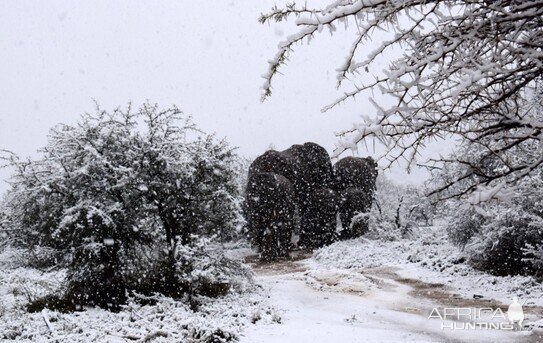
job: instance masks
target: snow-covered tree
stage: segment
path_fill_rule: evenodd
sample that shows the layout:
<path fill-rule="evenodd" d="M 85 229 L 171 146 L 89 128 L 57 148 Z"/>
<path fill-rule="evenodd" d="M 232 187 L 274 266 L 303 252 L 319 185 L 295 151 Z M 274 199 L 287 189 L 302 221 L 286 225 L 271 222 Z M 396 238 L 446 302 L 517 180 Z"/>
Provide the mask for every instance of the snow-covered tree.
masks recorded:
<path fill-rule="evenodd" d="M 68 293 L 75 301 L 109 307 L 123 301 L 126 290 L 131 288 L 166 292 L 188 290 L 187 281 L 179 278 L 178 253 L 180 245 L 190 245 L 194 237 L 200 235 L 229 237 L 241 222 L 240 193 L 236 178 L 236 157 L 228 144 L 198 130 L 188 117 L 175 107 L 163 110 L 156 105 L 146 103 L 136 112 L 130 106 L 125 110 L 119 109 L 109 112 L 99 109 L 93 114 L 85 114 L 77 125 L 59 125 L 51 130 L 48 142 L 39 159 L 23 160 L 11 155 L 8 160 L 16 171 L 12 179 L 6 202 L 11 225 L 18 230 L 20 237 L 28 247 L 51 247 L 64 255 L 69 254 Z M 150 274 L 154 279 L 148 280 Z"/>
<path fill-rule="evenodd" d="M 7 214 L 7 210 L 5 208 L 4 201 L 3 203 L 0 198 L 0 240 L 1 238 L 0 248 L 1 248 L 6 245 L 8 241 L 8 237 L 10 236 L 9 219 Z"/>
<path fill-rule="evenodd" d="M 466 202 L 456 199 L 448 199 L 443 207 L 453 209 L 442 213 L 449 218 L 447 230 L 451 242 L 465 249 L 473 266 L 498 275 L 521 274 L 543 275 L 540 247 L 543 246 L 543 167 L 540 166 L 517 182 L 514 191 L 505 192 L 499 185 L 484 192 L 475 192 Z M 436 174 L 434 180 L 438 187 L 448 182 L 452 178 L 470 168 L 469 164 L 461 162 L 450 162 Z M 463 161 L 477 160 L 483 148 L 477 145 L 467 145 L 458 150 L 456 159 Z M 510 158 L 522 160 L 537 152 L 539 148 L 536 144 L 520 144 L 511 151 Z M 477 167 L 483 173 L 492 173 L 501 166 L 496 156 L 485 160 Z M 446 192 L 456 194 L 471 184 L 472 180 L 466 179 L 448 188 Z"/>
<path fill-rule="evenodd" d="M 373 100 L 376 116 L 364 115 L 364 122 L 342 132 L 343 137 L 335 151 L 337 156 L 347 149 L 355 149 L 358 143 L 368 139 L 376 139 L 386 146 L 387 152 L 382 158 L 389 167 L 397 161 L 406 160 L 408 168 L 417 163 L 417 154 L 428 142 L 445 137 L 454 137 L 483 147 L 479 159 L 470 163 L 464 173 L 456 175 L 449 183 L 433 191 L 439 193 L 468 178 L 474 182 L 461 191 L 466 195 L 483 186 L 493 187 L 497 183 L 512 185 L 529 175 L 543 164 L 542 150 L 521 160 L 509 159 L 510 152 L 521 144 L 531 144 L 542 140 L 543 120 L 542 111 L 533 112 L 529 94 L 543 73 L 543 0 L 495 0 L 434 0 L 430 1 L 410 0 L 335 0 L 321 9 L 292 4 L 281 9 L 276 7 L 260 17 L 261 22 L 289 20 L 294 15 L 298 30 L 280 43 L 276 55 L 270 60 L 263 87 L 263 99 L 272 94 L 272 82 L 297 45 L 311 40 L 325 29 L 336 35 L 342 25 L 352 29 L 355 36 L 352 46 L 337 71 L 337 86 L 342 88 L 347 79 L 351 85 L 341 97 L 324 107 L 324 112 L 346 100 L 378 89 L 395 100 L 391 107 L 380 106 Z M 488 157 L 496 157 L 497 166 L 492 174 L 481 173 L 479 167 Z M 381 42 L 375 50 L 369 53 L 365 45 L 369 40 Z M 374 80 L 361 82 L 358 75 L 374 75 Z M 437 157 L 429 161 L 431 165 L 447 162 Z M 380 65 L 384 58 L 389 67 L 382 71 Z M 399 56 L 387 61 L 389 56 Z"/>
<path fill-rule="evenodd" d="M 454 210 L 454 214 L 450 214 L 450 219 L 446 226 L 446 230 L 450 241 L 457 246 L 464 250 L 466 246 L 475 235 L 481 233 L 482 226 L 484 222 L 484 217 L 476 211 L 475 207 L 468 205 L 455 203 Z"/>
<path fill-rule="evenodd" d="M 424 194 L 424 188 L 411 185 L 399 185 L 390 180 L 383 175 L 379 175 L 376 180 L 376 187 L 373 206 L 369 214 L 369 223 L 370 235 L 376 238 L 387 239 L 395 239 L 408 237 L 414 227 L 431 225 L 434 218 L 434 208 L 429 200 Z"/>

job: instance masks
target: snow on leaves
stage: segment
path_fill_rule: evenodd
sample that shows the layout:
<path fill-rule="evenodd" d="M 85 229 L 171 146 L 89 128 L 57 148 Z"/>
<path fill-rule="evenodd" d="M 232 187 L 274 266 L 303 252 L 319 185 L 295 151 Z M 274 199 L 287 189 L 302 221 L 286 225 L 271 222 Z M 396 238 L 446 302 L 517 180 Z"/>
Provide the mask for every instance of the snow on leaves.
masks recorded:
<path fill-rule="evenodd" d="M 122 301 L 125 291 L 136 288 L 144 281 L 156 285 L 156 281 L 140 275 L 152 275 L 146 268 L 154 269 L 168 256 L 169 274 L 175 273 L 175 254 L 179 246 L 191 244 L 195 236 L 219 236 L 224 239 L 236 234 L 236 230 L 241 222 L 241 191 L 237 183 L 237 158 L 227 143 L 198 130 L 188 117 L 175 107 L 163 110 L 156 105 L 145 103 L 136 112 L 131 108 L 109 112 L 97 109 L 96 113 L 84 115 L 77 125 L 58 125 L 51 130 L 48 143 L 41 151 L 43 156 L 34 160 L 22 161 L 16 158 L 8 159 L 16 171 L 11 180 L 12 187 L 7 194 L 6 207 L 11 226 L 19 230 L 18 238 L 26 247 L 47 247 L 69 257 L 68 292 L 79 300 L 86 299 L 100 306 Z M 167 275 L 172 281 L 177 275 Z"/>

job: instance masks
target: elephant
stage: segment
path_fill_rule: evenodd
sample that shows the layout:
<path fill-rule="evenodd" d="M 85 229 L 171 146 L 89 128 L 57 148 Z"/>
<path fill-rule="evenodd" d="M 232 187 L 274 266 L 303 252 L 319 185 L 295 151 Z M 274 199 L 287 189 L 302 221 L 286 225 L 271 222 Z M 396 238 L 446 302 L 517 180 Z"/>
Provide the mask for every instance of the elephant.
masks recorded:
<path fill-rule="evenodd" d="M 374 196 L 376 179 L 378 174 L 377 165 L 371 157 L 364 158 L 352 157 L 345 157 L 337 162 L 334 166 L 334 184 L 335 190 L 340 194 L 340 203 L 339 208 L 340 218 L 344 229 L 340 235 L 340 239 L 347 239 L 357 237 L 366 233 L 368 229 L 367 219 L 355 217 L 358 214 L 370 212 Z"/>
<path fill-rule="evenodd" d="M 291 239 L 295 224 L 296 204 L 296 200 L 294 188 L 291 182 L 285 177 L 279 174 L 268 172 L 263 172 L 251 175 L 248 183 L 246 200 L 247 210 L 247 218 L 250 234 L 253 242 L 259 249 L 261 261 L 271 261 L 283 257 L 288 257 L 291 243 Z"/>
<path fill-rule="evenodd" d="M 296 167 L 292 158 L 283 152 L 281 152 L 274 150 L 269 150 L 257 157 L 250 165 L 248 175 L 249 181 L 253 175 L 260 173 L 273 173 L 281 175 L 293 182 L 296 176 Z"/>
<path fill-rule="evenodd" d="M 246 217 L 253 241 L 261 250 L 262 259 L 268 260 L 287 255 L 288 251 L 281 250 L 290 246 L 278 239 L 280 232 L 273 231 L 271 235 L 263 235 L 267 228 L 272 227 L 276 230 L 288 230 L 284 235 L 288 235 L 294 230 L 300 232 L 300 223 L 309 223 L 309 228 L 315 220 L 316 207 L 324 205 L 312 194 L 316 191 L 334 185 L 333 168 L 327 151 L 322 147 L 314 143 L 308 142 L 301 145 L 294 145 L 283 151 L 270 150 L 256 158 L 250 166 L 248 176 L 247 198 L 245 206 Z M 281 214 L 276 217 L 270 217 L 274 206 L 282 209 Z M 307 218 L 307 212 L 310 207 L 314 213 Z M 281 200 L 275 198 L 279 193 L 286 198 Z M 272 182 L 270 174 L 275 175 L 276 181 Z M 279 246 L 278 252 L 271 251 Z M 265 201 L 255 201 L 255 199 L 264 199 Z M 289 181 L 289 187 L 284 186 Z"/>
<path fill-rule="evenodd" d="M 293 145 L 289 148 L 281 152 L 273 150 L 269 150 L 255 159 L 249 169 L 249 179 L 255 174 L 265 172 L 270 172 L 282 175 L 291 181 L 295 188 L 299 203 L 303 212 L 311 192 L 317 189 L 331 186 L 333 182 L 333 170 L 329 155 L 324 148 L 315 143 L 308 142 L 301 145 Z"/>
<path fill-rule="evenodd" d="M 302 145 L 294 145 L 282 152 L 286 156 L 291 159 L 293 167 L 295 171 L 295 177 L 293 180 L 296 190 L 300 214 L 303 217 L 309 204 L 309 200 L 312 193 L 318 189 L 332 186 L 333 182 L 333 168 L 327 151 L 322 147 L 315 143 L 307 142 Z"/>
<path fill-rule="evenodd" d="M 348 188 L 343 191 L 340 199 L 339 210 L 339 214 L 343 229 L 340 233 L 339 238 L 342 239 L 350 239 L 362 236 L 368 232 L 368 218 L 364 214 L 370 211 L 372 203 L 372 195 L 366 191 L 359 188 Z"/>
<path fill-rule="evenodd" d="M 377 163 L 370 157 L 365 158 L 353 157 L 345 157 L 338 161 L 334 166 L 334 182 L 336 191 L 341 192 L 349 188 L 356 188 L 364 190 L 373 194 L 375 187 L 375 181 L 378 173 L 377 170 Z"/>
<path fill-rule="evenodd" d="M 306 213 L 302 221 L 302 226 L 300 234 L 300 239 L 298 245 L 313 249 L 318 248 L 330 244 L 336 239 L 337 215 L 339 204 L 339 196 L 335 191 L 329 188 L 322 188 L 314 191 L 310 196 Z"/>

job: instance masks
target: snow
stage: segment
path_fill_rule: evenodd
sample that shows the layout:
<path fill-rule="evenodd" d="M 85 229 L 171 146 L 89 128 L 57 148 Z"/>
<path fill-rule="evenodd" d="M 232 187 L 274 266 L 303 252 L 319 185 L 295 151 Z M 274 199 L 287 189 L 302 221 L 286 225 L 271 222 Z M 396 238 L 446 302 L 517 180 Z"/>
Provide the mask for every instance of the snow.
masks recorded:
<path fill-rule="evenodd" d="M 491 188 L 480 186 L 469 196 L 468 201 L 470 204 L 475 205 L 490 201 L 492 199 L 509 199 L 514 196 L 514 192 L 506 188 L 505 182 L 501 182 Z"/>
<path fill-rule="evenodd" d="M 105 238 L 103 241 L 104 245 L 109 246 L 113 246 L 115 242 L 116 241 L 112 238 Z"/>
<path fill-rule="evenodd" d="M 282 325 L 260 326 L 253 326 L 246 331 L 240 342 L 252 342 L 256 343 L 275 342 L 311 342 L 356 342 L 363 338 L 365 342 L 372 342 L 381 341 L 385 336 L 388 342 L 432 342 L 431 337 L 422 333 L 412 332 L 403 325 L 394 322 L 395 317 L 393 311 L 381 309 L 379 305 L 354 295 L 339 293 L 322 292 L 310 289 L 305 284 L 303 280 L 297 280 L 294 276 L 286 277 L 282 275 L 263 277 L 262 282 L 271 289 L 271 301 L 285 310 Z"/>
<path fill-rule="evenodd" d="M 129 341 L 176 342 L 207 342 L 213 334 L 234 339 L 248 326 L 258 322 L 269 324 L 280 320 L 280 312 L 268 303 L 266 290 L 256 284 L 241 293 L 232 292 L 223 297 L 215 299 L 200 298 L 201 305 L 196 311 L 192 310 L 188 303 L 160 296 L 149 297 L 156 303 L 149 305 L 144 305 L 132 300 L 118 313 L 96 308 L 86 308 L 81 312 L 67 313 L 45 310 L 39 313 L 28 313 L 25 308 L 29 300 L 53 293 L 60 287 L 65 275 L 63 270 L 45 273 L 31 268 L 24 268 L 13 263 L 18 252 L 13 249 L 7 249 L 0 256 L 0 341 L 13 340 L 20 342 L 125 342 Z"/>
<path fill-rule="evenodd" d="M 269 264 L 255 262 L 251 264 L 256 274 L 256 284 L 242 292 L 233 292 L 222 298 L 204 299 L 198 311 L 193 311 L 187 303 L 159 296 L 151 297 L 155 304 L 142 305 L 132 300 L 118 314 L 97 308 L 87 308 L 80 312 L 66 314 L 46 310 L 39 313 L 27 313 L 24 308 L 29 299 L 54 292 L 64 279 L 64 270 L 43 272 L 17 265 L 17 249 L 6 249 L 0 256 L 0 338 L 29 342 L 55 341 L 62 342 L 115 342 L 138 341 L 167 342 L 175 341 L 204 342 L 214 334 L 247 343 L 283 342 L 287 343 L 354 342 L 542 342 L 543 319 L 526 310 L 525 331 L 515 332 L 495 330 L 442 330 L 441 323 L 458 323 L 429 317 L 434 308 L 458 305 L 459 301 L 473 307 L 476 302 L 493 305 L 497 300 L 509 305 L 513 296 L 518 296 L 521 304 L 532 306 L 543 304 L 543 286 L 530 277 L 496 277 L 474 270 L 464 262 L 462 252 L 448 242 L 442 226 L 415 229 L 410 238 L 392 241 L 359 239 L 338 242 L 309 254 L 294 253 L 294 260 Z M 226 257 L 255 261 L 254 252 L 245 244 L 224 245 Z M 484 299 L 473 299 L 473 294 L 482 295 Z"/>
<path fill-rule="evenodd" d="M 474 294 L 481 295 L 488 299 L 494 299 L 507 303 L 511 301 L 514 296 L 527 300 L 528 305 L 543 306 L 543 285 L 531 276 L 494 276 L 474 269 L 466 263 L 467 257 L 457 248 L 448 241 L 445 230 L 440 226 L 417 228 L 410 238 L 391 241 L 370 240 L 363 238 L 335 243 L 316 252 L 313 260 L 324 268 L 333 269 L 360 269 L 387 266 L 401 268 L 400 275 L 432 283 L 442 283 L 465 297 L 472 298 Z"/>
<path fill-rule="evenodd" d="M 270 302 L 282 309 L 281 324 L 250 326 L 242 335 L 240 343 L 292 342 L 300 343 L 337 342 L 508 342 L 536 342 L 540 337 L 529 331 L 515 332 L 488 330 L 474 332 L 467 330 L 441 330 L 441 320 L 428 319 L 432 309 L 439 305 L 431 299 L 412 295 L 413 287 L 388 278 L 386 268 L 370 268 L 363 271 L 356 269 L 331 269 L 313 259 L 297 262 L 292 266 L 277 270 L 275 266 L 262 267 L 257 270 L 259 282 L 270 291 Z M 449 320 L 444 322 L 453 325 Z"/>

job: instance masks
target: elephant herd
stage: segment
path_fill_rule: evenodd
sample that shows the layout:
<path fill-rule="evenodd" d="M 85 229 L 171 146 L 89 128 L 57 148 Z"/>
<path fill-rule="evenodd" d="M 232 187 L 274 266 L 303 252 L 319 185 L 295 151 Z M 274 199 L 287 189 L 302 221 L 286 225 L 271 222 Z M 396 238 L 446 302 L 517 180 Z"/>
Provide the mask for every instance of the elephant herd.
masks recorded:
<path fill-rule="evenodd" d="M 294 145 L 283 151 L 269 150 L 255 159 L 249 167 L 246 202 L 246 216 L 251 240 L 258 249 L 262 260 L 269 261 L 288 256 L 293 247 L 292 238 L 295 233 L 299 233 L 298 247 L 313 249 L 329 244 L 338 239 L 348 239 L 363 235 L 367 230 L 367 222 L 362 215 L 371 209 L 377 174 L 377 166 L 371 157 L 366 158 L 346 157 L 340 160 L 333 166 L 326 150 L 317 144 L 309 142 L 302 145 Z M 338 233 L 338 213 L 343 229 Z"/>

